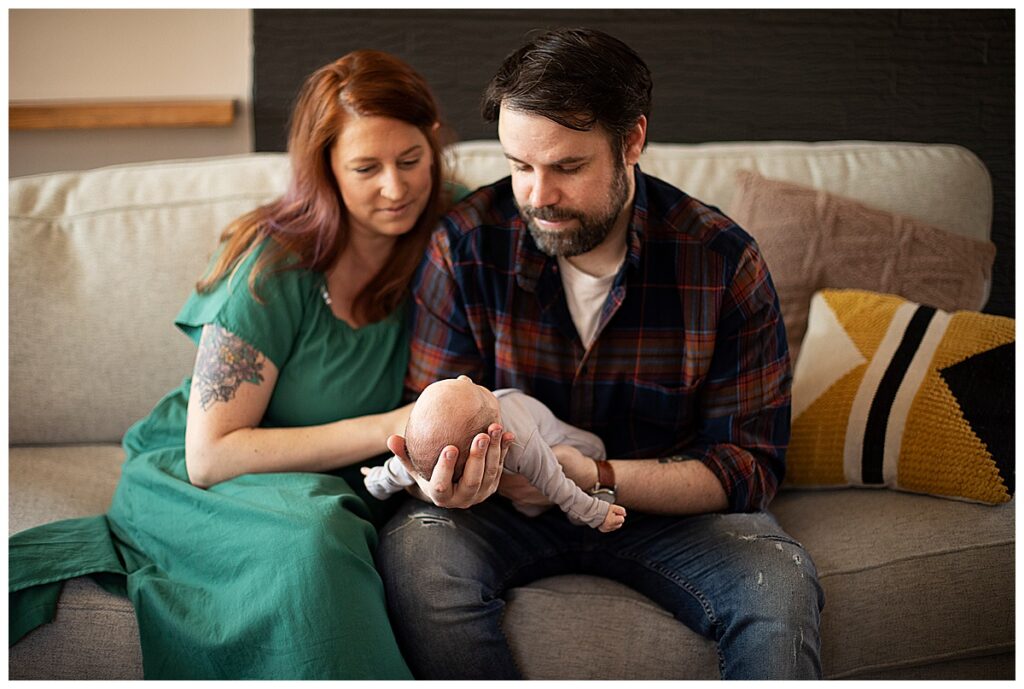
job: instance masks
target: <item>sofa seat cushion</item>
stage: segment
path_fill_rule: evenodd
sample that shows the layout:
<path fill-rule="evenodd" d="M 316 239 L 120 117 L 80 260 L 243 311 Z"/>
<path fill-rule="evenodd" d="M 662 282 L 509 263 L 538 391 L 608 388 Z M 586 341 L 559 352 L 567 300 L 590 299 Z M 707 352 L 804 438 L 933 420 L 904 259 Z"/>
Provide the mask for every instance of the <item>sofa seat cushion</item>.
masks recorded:
<path fill-rule="evenodd" d="M 897 492 L 862 489 L 783 490 L 771 506 L 782 525 L 812 553 L 827 599 L 822 619 L 822 664 L 826 678 L 907 675 L 922 678 L 941 677 L 950 663 L 971 662 L 1004 677 L 1014 646 L 1014 501 L 996 507 Z M 643 596 L 615 582 L 593 577 L 572 575 L 540 580 L 510 591 L 504 625 L 514 652 L 527 677 L 539 679 L 674 679 L 718 677 L 715 645 L 695 634 Z M 87 579 L 77 579 L 65 586 L 55 623 L 36 630 L 10 650 L 10 677 L 27 678 L 40 671 L 47 677 L 111 678 L 141 676 L 141 660 L 123 657 L 123 653 L 138 653 L 135 619 L 128 601 L 106 593 Z M 119 474 L 123 451 L 116 445 L 10 447 L 10 523 L 12 532 L 51 520 L 101 513 L 107 509 Z M 130 647 L 118 655 L 105 647 L 117 637 L 115 648 Z M 42 654 L 61 649 L 42 663 Z"/>
<path fill-rule="evenodd" d="M 672 615 L 641 594 L 618 582 L 588 575 L 564 575 L 539 580 L 509 591 L 503 626 L 514 656 L 526 679 L 547 680 L 565 679 L 588 680 L 716 679 L 720 676 L 716 644 L 677 622 Z"/>
<path fill-rule="evenodd" d="M 35 629 L 9 650 L 9 676 L 11 680 L 143 679 L 140 639 L 134 609 L 127 599 L 106 591 L 87 576 L 69 580 L 63 587 L 54 622 Z"/>
<path fill-rule="evenodd" d="M 994 507 L 907 494 L 860 489 L 854 490 L 784 490 L 771 505 L 782 526 L 809 550 L 817 567 L 826 602 L 822 615 L 822 668 L 825 678 L 895 676 L 937 679 L 948 675 L 949 666 L 982 667 L 985 671 L 974 676 L 1005 676 L 1014 648 L 1014 502 Z M 719 677 L 715 646 L 682 625 L 644 596 L 615 582 L 587 576 L 568 575 L 539 580 L 510 592 L 504 626 L 517 660 L 531 679 L 707 679 Z M 574 635 L 574 646 L 566 647 L 565 629 L 587 629 L 587 635 Z"/>
<path fill-rule="evenodd" d="M 32 446 L 14 446 L 9 448 L 9 535 L 44 523 L 104 513 L 108 510 L 124 458 L 124 453 L 119 444 L 90 444 L 86 445 Z"/>
<path fill-rule="evenodd" d="M 142 679 L 142 665 L 138 629 L 133 607 L 127 599 L 107 592 L 87 577 L 69 580 L 62 590 L 54 623 L 41 626 L 27 635 L 9 651 L 9 677 L 16 680 L 43 679 L 63 680 L 78 679 Z M 124 457 L 122 447 L 114 444 L 9 447 L 9 535 L 51 521 L 105 513 L 109 507 Z"/>
<path fill-rule="evenodd" d="M 783 490 L 771 505 L 783 527 L 812 554 L 826 598 L 822 619 L 822 660 L 825 677 L 841 678 L 959 659 L 997 655 L 1013 651 L 1015 634 L 1015 502 L 989 506 L 925 496 L 867 489 Z"/>

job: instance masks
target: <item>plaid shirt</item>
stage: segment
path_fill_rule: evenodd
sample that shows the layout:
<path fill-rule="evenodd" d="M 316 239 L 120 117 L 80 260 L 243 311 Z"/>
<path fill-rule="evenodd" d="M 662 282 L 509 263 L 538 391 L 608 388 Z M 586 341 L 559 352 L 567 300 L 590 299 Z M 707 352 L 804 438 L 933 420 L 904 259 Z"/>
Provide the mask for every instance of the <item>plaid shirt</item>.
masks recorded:
<path fill-rule="evenodd" d="M 601 312 L 597 337 L 589 349 L 584 348 L 570 316 L 556 260 L 538 250 L 515 206 L 510 177 L 476 191 L 444 217 L 413 283 L 414 321 L 407 389 L 415 394 L 435 380 L 465 374 L 489 388 L 518 388 L 544 401 L 559 418 L 600 435 L 611 458 L 698 459 L 720 479 L 734 512 L 766 508 L 784 475 L 784 456 L 789 437 L 791 372 L 784 328 L 774 287 L 755 241 L 725 215 L 662 181 L 641 173 L 637 166 L 635 199 L 626 257 Z"/>

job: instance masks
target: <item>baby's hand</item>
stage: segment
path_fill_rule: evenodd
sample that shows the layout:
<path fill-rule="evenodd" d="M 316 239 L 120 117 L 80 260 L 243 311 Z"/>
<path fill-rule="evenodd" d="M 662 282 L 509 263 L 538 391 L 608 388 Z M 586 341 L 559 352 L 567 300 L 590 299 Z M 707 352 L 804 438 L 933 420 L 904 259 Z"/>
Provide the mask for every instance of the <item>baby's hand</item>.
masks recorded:
<path fill-rule="evenodd" d="M 609 510 L 602 525 L 598 527 L 600 532 L 608 532 L 613 531 L 621 527 L 624 522 L 626 514 L 625 508 L 615 504 L 609 505 Z"/>

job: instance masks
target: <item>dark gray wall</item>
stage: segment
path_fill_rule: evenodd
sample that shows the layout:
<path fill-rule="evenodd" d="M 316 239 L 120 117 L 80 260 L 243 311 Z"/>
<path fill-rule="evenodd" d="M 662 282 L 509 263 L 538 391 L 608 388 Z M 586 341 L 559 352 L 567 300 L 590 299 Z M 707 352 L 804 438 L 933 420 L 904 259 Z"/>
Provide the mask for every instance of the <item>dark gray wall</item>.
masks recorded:
<path fill-rule="evenodd" d="M 412 63 L 433 86 L 459 139 L 496 138 L 495 128 L 479 119 L 480 92 L 505 55 L 521 44 L 529 31 L 560 26 L 590 26 L 624 39 L 646 59 L 654 75 L 654 103 L 649 133 L 650 141 L 683 143 L 738 140 L 808 140 L 860 139 L 958 143 L 978 154 L 992 173 L 995 195 L 993 238 L 998 247 L 992 295 L 987 312 L 1014 315 L 1014 39 L 1014 10 L 521 10 L 254 10 L 254 99 L 256 150 L 284 150 L 288 110 L 305 75 L 354 48 L 386 49 Z"/>

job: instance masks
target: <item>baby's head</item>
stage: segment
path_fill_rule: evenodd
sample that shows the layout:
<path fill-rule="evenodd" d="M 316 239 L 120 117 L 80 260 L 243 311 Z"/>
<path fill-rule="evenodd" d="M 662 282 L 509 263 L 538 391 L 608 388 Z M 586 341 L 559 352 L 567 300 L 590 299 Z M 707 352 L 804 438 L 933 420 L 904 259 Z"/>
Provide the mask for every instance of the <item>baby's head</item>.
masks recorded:
<path fill-rule="evenodd" d="M 478 433 L 486 432 L 489 424 L 500 421 L 498 401 L 494 394 L 486 388 L 475 384 L 466 375 L 453 379 L 437 381 L 424 389 L 413 408 L 405 431 L 406 451 L 415 471 L 425 479 L 429 479 L 442 449 L 449 444 L 459 448 L 459 459 L 452 478 L 457 481 L 461 475 L 473 439 Z"/>

